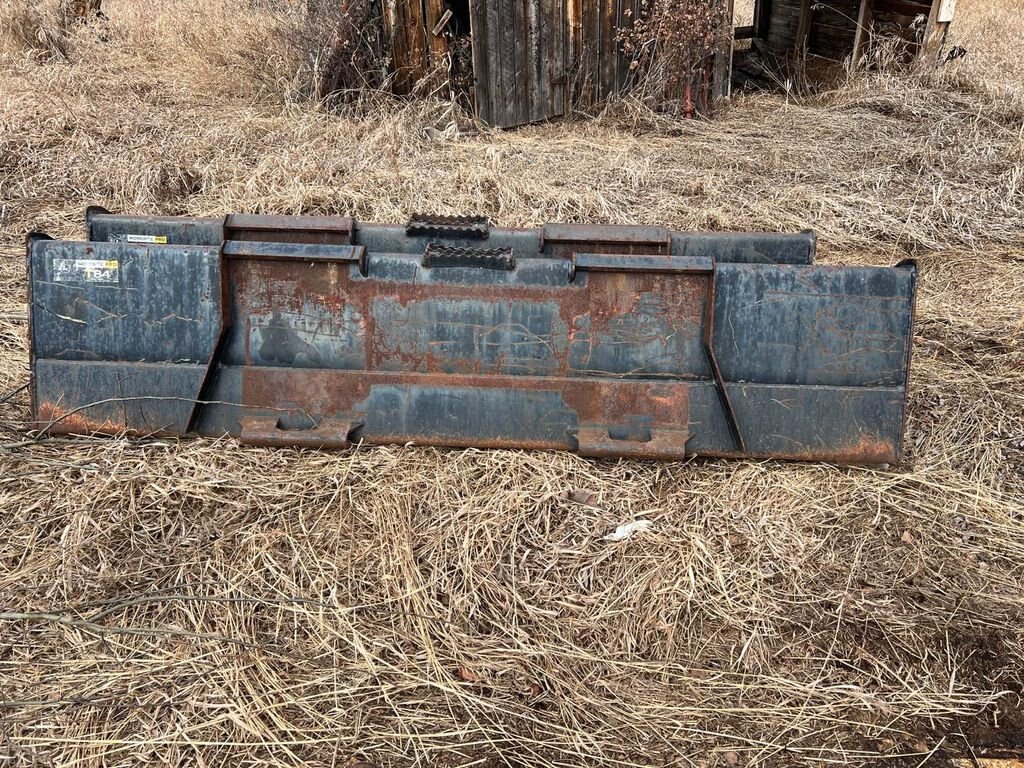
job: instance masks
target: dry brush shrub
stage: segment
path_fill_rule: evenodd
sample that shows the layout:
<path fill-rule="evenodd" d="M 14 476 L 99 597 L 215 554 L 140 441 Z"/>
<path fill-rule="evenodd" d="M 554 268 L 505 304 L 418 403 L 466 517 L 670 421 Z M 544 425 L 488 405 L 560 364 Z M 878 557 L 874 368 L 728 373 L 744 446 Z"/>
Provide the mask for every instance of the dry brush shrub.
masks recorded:
<path fill-rule="evenodd" d="M 631 27 L 620 32 L 624 52 L 632 61 L 635 85 L 640 98 L 664 108 L 669 105 L 676 112 L 691 116 L 696 112 L 708 112 L 711 105 L 706 93 L 710 89 L 714 54 L 718 51 L 727 50 L 732 31 L 732 21 L 727 4 L 722 0 L 643 0 L 640 10 Z"/>
<path fill-rule="evenodd" d="M 371 0 L 346 0 L 339 2 L 319 0 L 307 3 L 305 12 L 291 15 L 288 23 L 281 26 L 280 31 L 286 48 L 294 59 L 300 86 L 299 96 L 320 100 L 331 99 L 352 99 L 358 92 L 380 90 L 390 81 L 390 50 L 386 40 L 380 4 Z"/>
<path fill-rule="evenodd" d="M 0 5 L 0 51 L 27 53 L 39 62 L 57 59 L 67 59 L 76 37 L 87 30 L 92 36 L 104 37 L 106 17 L 102 12 L 100 0 L 60 0 L 56 3 L 43 0 L 1 0 Z"/>
<path fill-rule="evenodd" d="M 4 0 L 0 5 L 0 52 L 27 53 L 37 59 L 43 61 L 55 58 L 63 58 L 67 56 L 69 43 L 67 27 L 63 23 L 62 17 L 52 3 L 46 3 L 41 0 Z"/>

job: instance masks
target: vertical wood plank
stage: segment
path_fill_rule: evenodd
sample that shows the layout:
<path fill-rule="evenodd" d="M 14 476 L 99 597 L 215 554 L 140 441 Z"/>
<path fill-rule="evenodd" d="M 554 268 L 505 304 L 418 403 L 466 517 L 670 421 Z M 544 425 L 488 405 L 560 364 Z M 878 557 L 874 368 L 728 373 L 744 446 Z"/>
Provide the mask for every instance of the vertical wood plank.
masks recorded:
<path fill-rule="evenodd" d="M 642 0 L 620 0 L 619 23 L 619 35 L 631 33 L 636 21 L 643 8 Z M 623 50 L 623 46 L 620 42 L 617 46 L 617 55 L 621 69 L 618 86 L 620 94 L 632 88 L 634 77 L 634 72 L 630 67 L 634 56 L 627 56 Z"/>
<path fill-rule="evenodd" d="M 502 21 L 500 5 L 502 0 L 481 0 L 486 6 L 488 59 L 488 66 L 491 73 L 491 80 L 490 84 L 492 109 L 492 125 L 502 127 L 506 119 L 504 76 L 505 72 L 503 56 L 501 45 L 503 38 L 501 27 Z"/>
<path fill-rule="evenodd" d="M 938 66 L 938 58 L 945 41 L 950 24 L 946 22 L 940 21 L 940 14 L 944 12 L 950 14 L 949 5 L 940 0 L 933 0 L 919 56 L 919 65 L 929 68 Z M 951 11 L 955 13 L 955 3 Z"/>
<path fill-rule="evenodd" d="M 409 27 L 411 75 L 414 85 L 423 77 L 427 70 L 427 37 L 429 33 L 426 29 L 424 6 L 425 0 L 409 0 L 408 8 L 410 12 Z"/>
<path fill-rule="evenodd" d="M 593 103 L 599 102 L 602 97 L 602 83 L 603 61 L 602 34 L 603 0 L 584 0 L 585 4 L 590 4 L 591 26 L 589 31 L 590 37 L 588 45 L 589 49 L 588 53 L 592 58 L 591 66 L 593 74 Z"/>
<path fill-rule="evenodd" d="M 409 57 L 408 28 L 406 8 L 408 0 L 390 0 L 390 9 L 392 21 L 392 54 L 394 78 L 394 91 L 399 94 L 407 94 L 409 89 Z"/>
<path fill-rule="evenodd" d="M 591 12 L 592 16 L 592 32 L 591 47 L 594 58 L 594 101 L 598 103 L 603 97 L 604 65 L 604 33 L 604 0 L 593 0 Z"/>
<path fill-rule="evenodd" d="M 622 8 L 625 0 L 612 0 L 609 9 L 612 19 L 611 35 L 609 42 L 614 53 L 614 71 L 613 86 L 614 92 L 618 92 L 619 88 L 622 65 L 620 53 L 620 47 L 617 40 L 622 21 Z"/>
<path fill-rule="evenodd" d="M 873 0 L 861 0 L 858 15 L 851 62 L 854 68 L 859 67 L 862 61 L 864 54 L 870 35 L 870 31 L 873 15 Z"/>
<path fill-rule="evenodd" d="M 544 57 L 546 66 L 545 79 L 545 95 L 544 114 L 549 118 L 561 113 L 554 110 L 555 94 L 560 71 L 561 46 L 558 41 L 558 31 L 564 29 L 561 10 L 564 6 L 564 0 L 543 0 L 541 10 L 543 36 L 541 46 L 546 52 Z"/>
<path fill-rule="evenodd" d="M 714 69 L 711 90 L 711 101 L 717 102 L 727 99 L 731 92 L 731 81 L 735 39 L 732 33 L 734 21 L 734 0 L 727 0 L 726 8 L 729 22 L 727 27 L 728 35 L 723 34 L 716 42 L 713 65 Z"/>
<path fill-rule="evenodd" d="M 618 20 L 618 5 L 621 0 L 604 0 L 604 27 L 601 33 L 604 37 L 604 51 L 608 65 L 604 75 L 604 97 L 609 98 L 615 94 L 615 82 L 618 72 L 618 32 L 617 28 Z"/>
<path fill-rule="evenodd" d="M 531 70 L 529 20 L 528 16 L 530 0 L 516 0 L 514 7 L 516 18 L 515 30 L 513 40 L 516 59 L 516 106 L 517 124 L 525 124 L 530 122 L 530 104 Z"/>
<path fill-rule="evenodd" d="M 495 115 L 492 94 L 493 71 L 488 46 L 488 37 L 489 33 L 487 23 L 486 0 L 470 0 L 470 13 L 472 56 L 474 72 L 474 91 L 475 111 L 478 119 L 490 125 L 495 124 Z"/>
<path fill-rule="evenodd" d="M 532 66 L 531 47 L 533 38 L 530 29 L 530 8 L 533 0 L 517 0 L 515 7 L 516 18 L 515 33 L 513 44 L 515 49 L 516 61 L 516 103 L 518 125 L 526 124 L 531 121 L 531 110 Z"/>
<path fill-rule="evenodd" d="M 527 0 L 528 24 L 531 41 L 529 49 L 528 69 L 530 74 L 529 109 L 531 121 L 541 121 L 547 118 L 547 100 L 550 87 L 550 47 L 546 41 L 546 10 L 547 0 Z"/>
<path fill-rule="evenodd" d="M 549 87 L 545 82 L 549 77 L 550 68 L 549 57 L 551 52 L 544 39 L 545 35 L 544 10 L 541 6 L 541 0 L 525 0 L 527 43 L 525 47 L 526 64 L 524 71 L 527 80 L 526 95 L 527 99 L 526 108 L 529 122 L 535 122 L 545 119 L 547 115 L 547 94 Z"/>
<path fill-rule="evenodd" d="M 506 85 L 509 93 L 510 115 L 508 126 L 520 125 L 524 122 L 523 115 L 525 96 L 523 89 L 522 67 L 525 44 L 525 22 L 523 10 L 524 0 L 505 0 L 508 23 L 505 27 L 504 46 L 508 53 L 509 69 L 506 73 Z"/>
<path fill-rule="evenodd" d="M 491 31 L 493 43 L 491 50 L 497 53 L 495 65 L 500 71 L 500 85 L 496 92 L 496 112 L 498 116 L 497 125 L 504 127 L 515 125 L 516 113 L 516 88 L 515 37 L 513 0 L 488 0 L 489 11 L 488 24 Z"/>
<path fill-rule="evenodd" d="M 596 0 L 580 0 L 579 5 L 580 17 L 578 57 L 577 61 L 579 84 L 579 97 L 582 103 L 589 107 L 596 99 L 596 35 L 596 25 L 594 19 L 596 4 Z"/>
<path fill-rule="evenodd" d="M 765 40 L 768 36 L 771 20 L 772 0 L 755 0 L 755 13 L 754 17 L 755 35 L 758 39 Z"/>
<path fill-rule="evenodd" d="M 447 38 L 444 34 L 434 35 L 433 30 L 440 21 L 445 11 L 445 5 L 444 0 L 426 0 L 426 9 L 424 29 L 427 38 L 428 68 L 433 69 L 442 65 L 448 52 Z"/>
<path fill-rule="evenodd" d="M 571 81 L 567 83 L 567 98 L 574 106 L 578 106 L 584 101 L 585 77 L 584 79 L 585 65 L 583 58 L 583 11 L 582 0 L 567 0 L 568 33 L 566 57 L 567 63 L 567 75 L 571 76 Z"/>
<path fill-rule="evenodd" d="M 565 114 L 567 110 L 566 101 L 567 87 L 567 64 L 566 60 L 567 40 L 570 33 L 568 20 L 566 0 L 552 0 L 550 26 L 552 52 L 551 56 L 552 66 L 550 73 L 550 97 L 548 112 L 551 117 L 557 117 Z"/>
<path fill-rule="evenodd" d="M 620 36 L 631 28 L 632 22 L 633 0 L 615 0 L 615 26 L 613 33 L 615 60 L 615 92 L 619 94 L 624 93 L 629 73 L 629 62 L 623 51 L 623 47 L 620 41 Z"/>
<path fill-rule="evenodd" d="M 602 100 L 609 98 L 615 93 L 617 56 L 616 27 L 616 12 L 619 0 L 604 0 L 602 4 L 601 34 L 601 53 L 602 59 L 601 82 L 601 96 Z"/>
<path fill-rule="evenodd" d="M 801 0 L 799 20 L 796 38 L 796 51 L 798 56 L 802 57 L 806 54 L 810 32 L 811 22 L 811 0 Z"/>

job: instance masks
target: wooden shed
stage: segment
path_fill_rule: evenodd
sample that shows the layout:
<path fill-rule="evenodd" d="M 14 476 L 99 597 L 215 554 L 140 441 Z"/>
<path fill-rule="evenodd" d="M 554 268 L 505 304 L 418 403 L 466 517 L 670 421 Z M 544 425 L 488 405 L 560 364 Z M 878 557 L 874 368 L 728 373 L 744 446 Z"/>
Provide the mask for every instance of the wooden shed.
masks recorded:
<path fill-rule="evenodd" d="M 955 13 L 956 0 L 829 0 L 823 3 L 812 0 L 755 0 L 753 24 L 736 28 L 736 39 L 751 38 L 767 50 L 777 53 L 793 52 L 818 56 L 836 61 L 844 61 L 851 58 L 854 65 L 860 64 L 871 38 L 882 35 L 900 39 L 905 56 L 925 58 L 938 56 Z"/>
<path fill-rule="evenodd" d="M 564 116 L 570 103 L 598 102 L 627 87 L 631 69 L 620 44 L 620 34 L 640 10 L 642 0 L 381 0 L 385 35 L 392 40 L 395 91 L 407 94 L 426 74 L 439 68 L 447 69 L 453 83 L 465 83 L 475 113 L 490 126 L 510 127 Z"/>
<path fill-rule="evenodd" d="M 652 0 L 360 0 L 372 6 L 372 16 L 379 21 L 388 50 L 392 87 L 400 94 L 412 93 L 429 75 L 439 73 L 484 123 L 500 127 L 511 127 L 560 117 L 572 106 L 594 104 L 629 89 L 641 68 L 623 51 L 623 37 Z M 796 59 L 808 54 L 836 60 L 859 59 L 876 30 L 901 30 L 913 55 L 937 53 L 956 8 L 953 0 L 755 0 L 752 19 L 737 21 L 734 12 L 734 0 L 706 0 L 723 3 L 734 30 L 724 29 L 686 90 L 695 94 L 694 102 L 703 107 L 729 96 L 735 40 L 752 40 L 754 47 Z"/>

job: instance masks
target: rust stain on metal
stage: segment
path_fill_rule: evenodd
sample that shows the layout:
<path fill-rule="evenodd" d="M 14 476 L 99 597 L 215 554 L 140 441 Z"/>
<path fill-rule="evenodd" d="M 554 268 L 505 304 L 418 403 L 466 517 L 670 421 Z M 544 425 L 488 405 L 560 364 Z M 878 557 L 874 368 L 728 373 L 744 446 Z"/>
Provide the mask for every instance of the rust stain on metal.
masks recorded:
<path fill-rule="evenodd" d="M 330 419 L 324 419 L 307 429 L 289 429 L 283 425 L 279 418 L 242 418 L 240 440 L 245 445 L 268 447 L 290 447 L 320 449 L 344 449 L 350 446 L 349 435 L 360 426 L 359 422 Z"/>
<path fill-rule="evenodd" d="M 134 428 L 123 422 L 116 422 L 109 419 L 98 420 L 89 418 L 86 414 L 87 409 L 66 409 L 49 402 L 43 402 L 38 405 L 35 421 L 37 429 L 52 435 L 85 436 L 96 434 L 113 436 L 123 434 L 140 437 L 167 436 L 172 433 Z"/>
<path fill-rule="evenodd" d="M 655 274 L 607 274 L 572 287 L 505 285 L 488 287 L 485 293 L 476 285 L 361 280 L 332 263 L 297 266 L 281 262 L 233 262 L 231 275 L 238 313 L 251 319 L 283 313 L 309 318 L 314 329 L 329 334 L 331 323 L 346 314 L 356 321 L 343 323 L 345 334 L 354 334 L 366 354 L 364 365 L 367 370 L 398 369 L 424 372 L 497 373 L 506 368 L 516 352 L 531 347 L 544 348 L 544 372 L 562 376 L 589 369 L 594 349 L 617 345 L 632 347 L 647 360 L 634 359 L 628 369 L 598 371 L 612 375 L 635 375 L 642 372 L 671 373 L 679 347 L 699 340 L 707 281 L 703 276 L 674 276 Z M 529 316 L 532 308 L 544 307 L 561 321 L 536 334 L 515 319 Z M 520 337 L 505 342 L 504 355 L 493 361 L 480 347 L 497 344 L 501 334 Z M 431 337 L 446 333 L 460 336 L 449 345 Z M 250 349 L 246 363 L 256 363 Z"/>

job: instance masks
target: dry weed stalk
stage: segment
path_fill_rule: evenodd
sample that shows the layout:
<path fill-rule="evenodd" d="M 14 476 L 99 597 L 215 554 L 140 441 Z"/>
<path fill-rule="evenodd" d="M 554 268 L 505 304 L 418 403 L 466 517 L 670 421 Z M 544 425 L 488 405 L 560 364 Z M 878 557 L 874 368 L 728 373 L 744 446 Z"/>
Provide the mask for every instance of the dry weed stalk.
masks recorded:
<path fill-rule="evenodd" d="M 36 59 L 43 60 L 66 57 L 68 50 L 68 28 L 64 23 L 62 9 L 45 6 L 35 0 L 10 0 L 3 9 L 4 13 L 0 20 L 0 35 L 9 45 L 30 52 Z"/>

